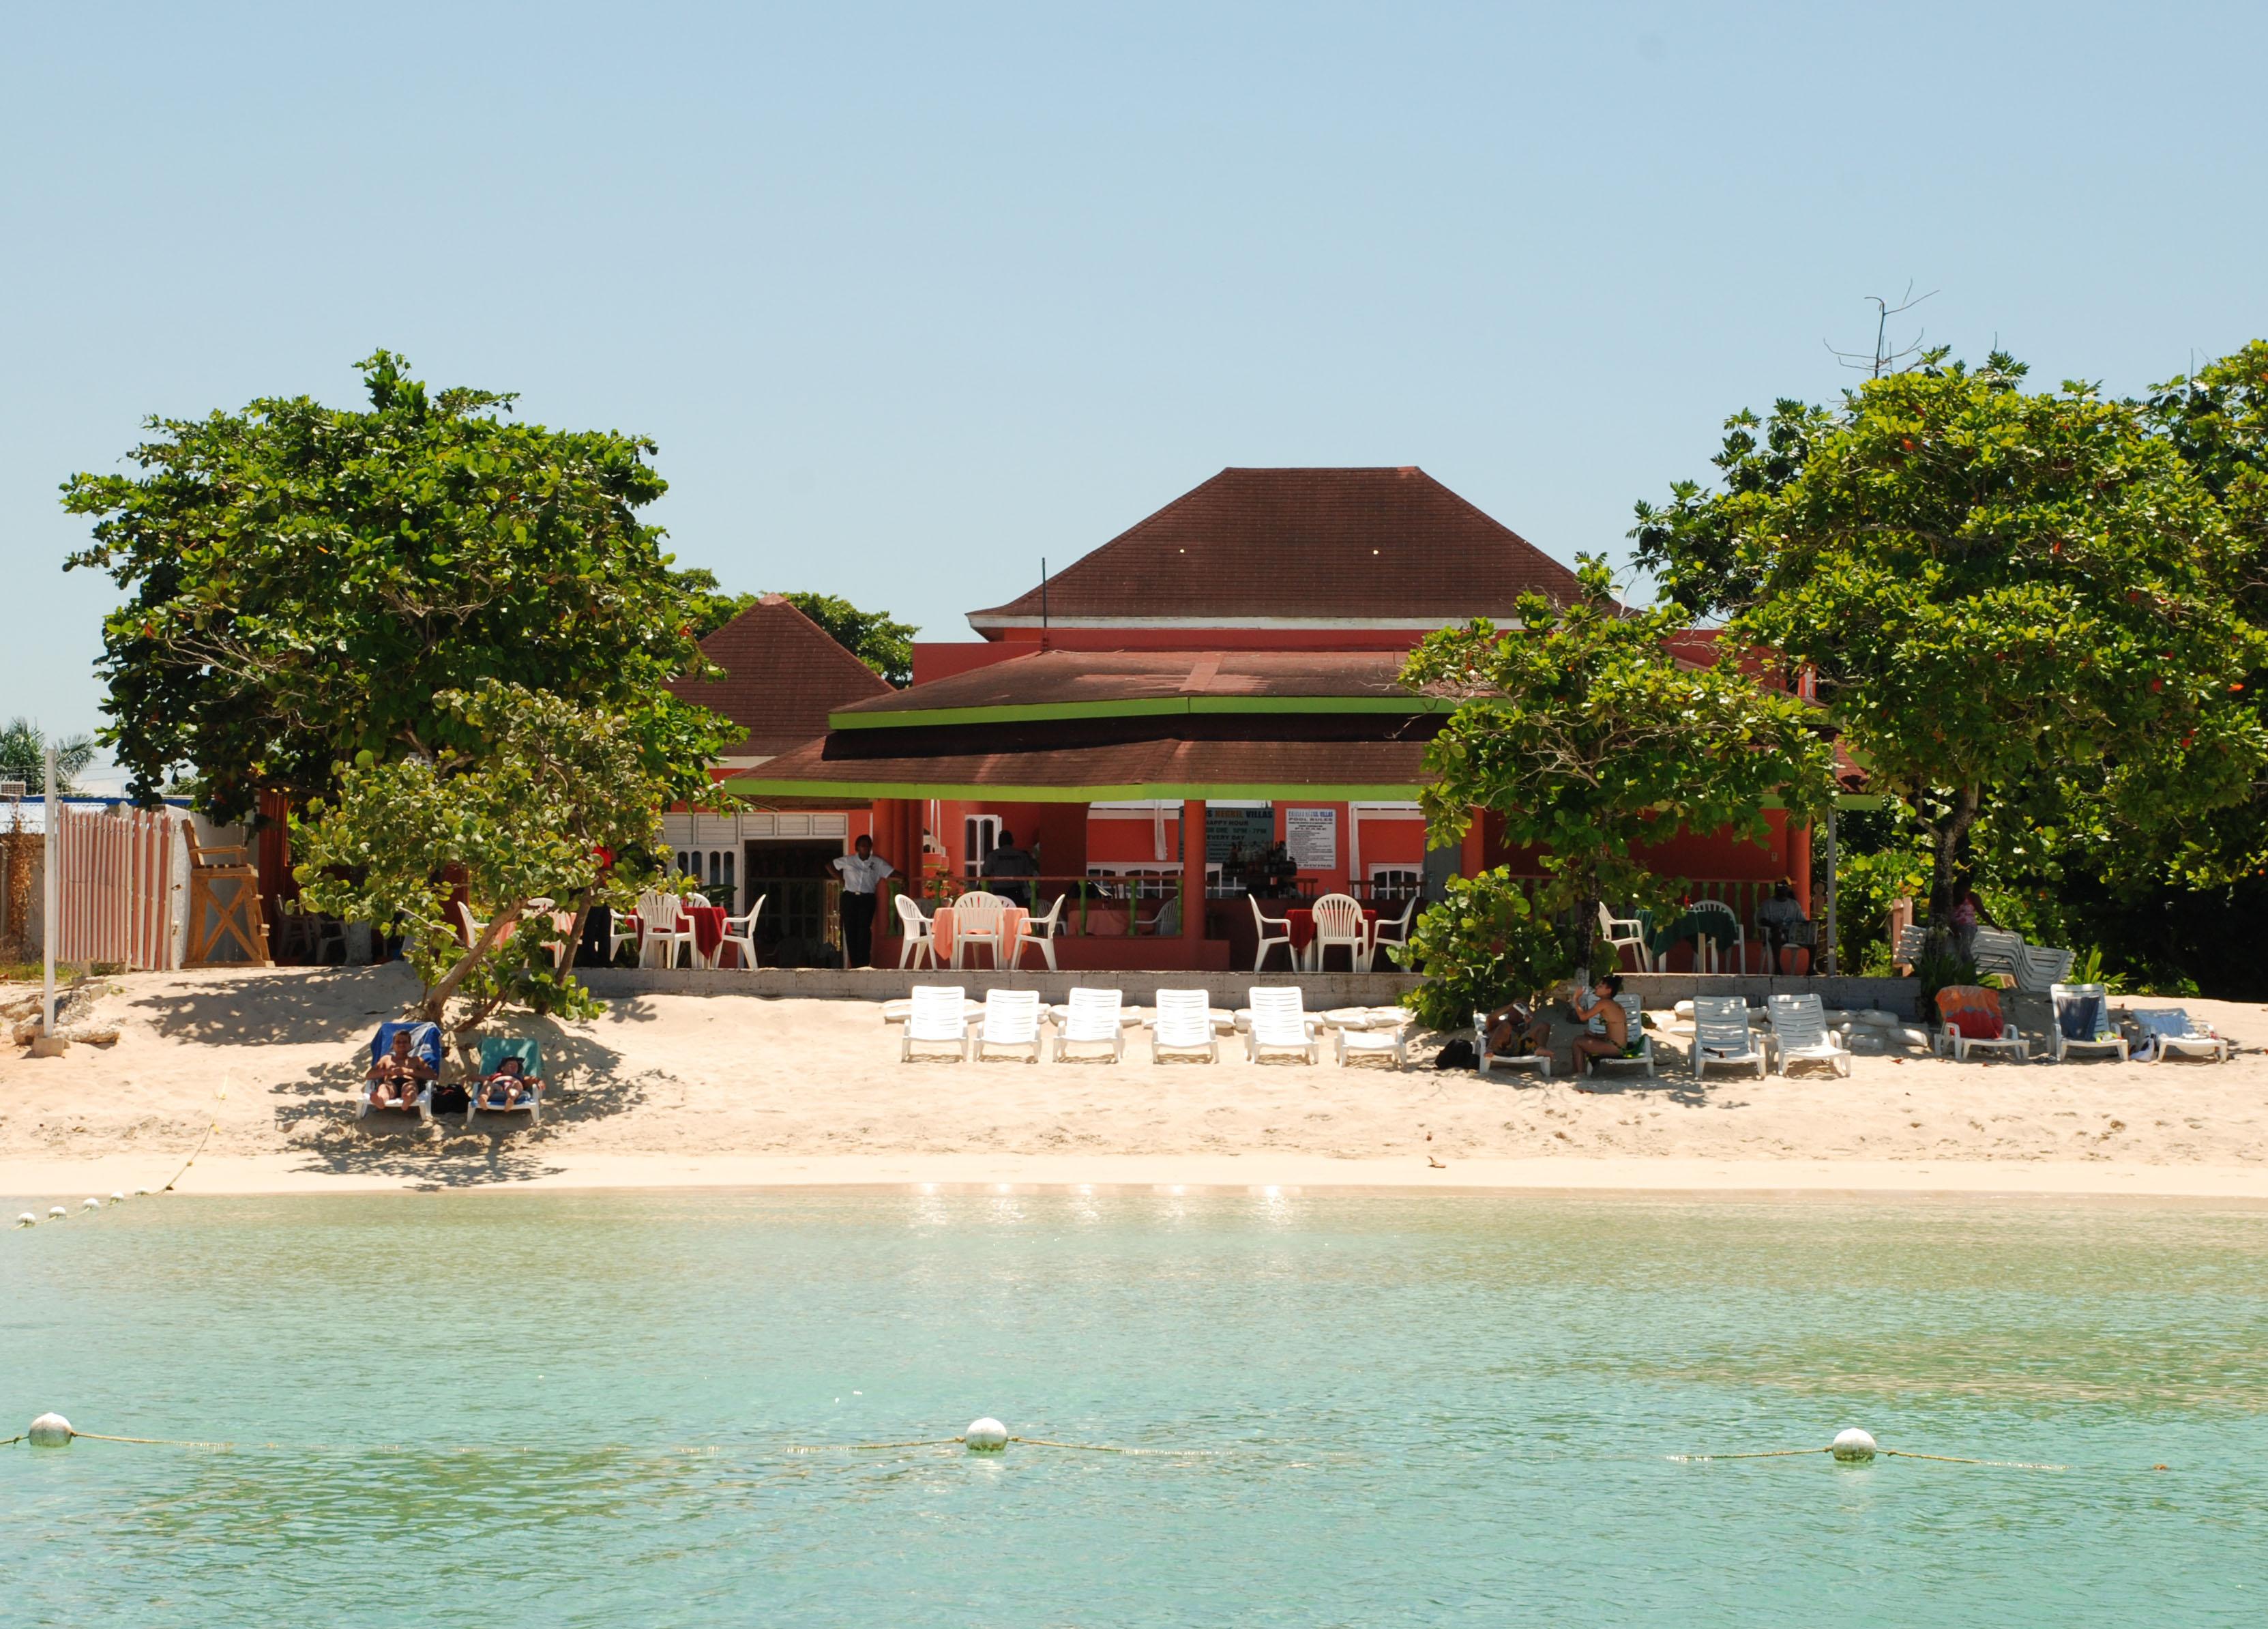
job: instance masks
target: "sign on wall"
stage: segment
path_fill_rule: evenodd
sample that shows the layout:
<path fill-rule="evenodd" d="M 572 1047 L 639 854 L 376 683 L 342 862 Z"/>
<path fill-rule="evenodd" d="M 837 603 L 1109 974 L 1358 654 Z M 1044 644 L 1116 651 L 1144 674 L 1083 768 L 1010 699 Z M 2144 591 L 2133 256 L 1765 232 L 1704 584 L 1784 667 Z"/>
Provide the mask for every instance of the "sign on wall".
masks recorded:
<path fill-rule="evenodd" d="M 1292 861 L 1301 871 L 1329 871 L 1336 868 L 1337 862 L 1336 827 L 1337 809 L 1329 807 L 1315 808 L 1291 807 L 1285 811 L 1285 845 Z"/>
<path fill-rule="evenodd" d="M 1239 853 L 1247 860 L 1257 860 L 1273 846 L 1273 807 L 1264 805 L 1256 808 L 1207 807 L 1205 820 L 1206 858 L 1209 862 L 1222 865 Z"/>

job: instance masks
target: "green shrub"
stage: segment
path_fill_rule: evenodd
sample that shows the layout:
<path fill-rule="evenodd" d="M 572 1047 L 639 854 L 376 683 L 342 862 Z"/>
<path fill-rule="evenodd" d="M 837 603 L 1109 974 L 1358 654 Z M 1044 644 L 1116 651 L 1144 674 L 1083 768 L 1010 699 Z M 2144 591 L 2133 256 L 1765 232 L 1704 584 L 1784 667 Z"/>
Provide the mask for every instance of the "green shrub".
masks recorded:
<path fill-rule="evenodd" d="M 1468 1026 L 1475 1010 L 1491 1010 L 1509 999 L 1529 999 L 1572 970 L 1562 938 L 1552 923 L 1538 915 L 1519 884 L 1503 866 L 1473 878 L 1450 878 L 1444 900 L 1425 909 L 1414 921 L 1407 947 L 1396 948 L 1395 958 L 1403 967 L 1423 970 L 1425 982 L 1403 999 L 1424 1023 L 1438 1030 Z"/>

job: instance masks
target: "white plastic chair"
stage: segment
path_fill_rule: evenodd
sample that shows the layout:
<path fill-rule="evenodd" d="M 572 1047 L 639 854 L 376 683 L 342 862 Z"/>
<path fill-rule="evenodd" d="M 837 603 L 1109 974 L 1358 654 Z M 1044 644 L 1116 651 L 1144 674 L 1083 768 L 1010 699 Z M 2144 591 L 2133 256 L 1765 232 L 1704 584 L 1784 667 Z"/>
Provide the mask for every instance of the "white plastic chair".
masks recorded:
<path fill-rule="evenodd" d="M 1027 918 L 1023 940 L 1018 949 L 1017 959 L 1020 964 L 1023 950 L 1037 948 L 1049 971 L 1057 971 L 1055 940 L 1059 928 L 1064 896 L 1058 893 L 1045 917 L 1033 916 Z"/>
<path fill-rule="evenodd" d="M 1330 949 L 1341 946 L 1348 951 L 1350 970 L 1362 970 L 1370 957 L 1369 930 L 1362 905 L 1350 895 L 1332 894 L 1318 899 L 1312 909 L 1315 934 L 1309 947 L 1310 967 L 1320 971 Z"/>
<path fill-rule="evenodd" d="M 1652 1039 L 1643 1028 L 1641 999 L 1634 993 L 1625 992 L 1613 998 L 1626 1014 L 1626 1050 L 1622 1054 L 1601 1057 L 1579 1055 L 1579 1063 L 1587 1066 L 1587 1072 L 1595 1072 L 1603 1067 L 1633 1065 L 1639 1065 L 1649 1079 L 1655 1077 L 1655 1065 Z"/>
<path fill-rule="evenodd" d="M 1773 994 L 1767 999 L 1777 1070 L 1784 1075 L 1792 1062 L 1826 1061 L 1845 1077 L 1851 1073 L 1852 1055 L 1844 1043 L 1847 1031 L 1829 1032 L 1825 1022 L 1823 1003 L 1817 994 Z"/>
<path fill-rule="evenodd" d="M 1254 987 L 1248 989 L 1249 1021 L 1247 1035 L 1248 1060 L 1257 1063 L 1263 1050 L 1297 1052 L 1311 1065 L 1319 1062 L 1314 1022 L 1305 1013 L 1303 991 L 1299 987 Z"/>
<path fill-rule="evenodd" d="M 1733 941 L 1733 966 L 1735 971 L 1745 970 L 1744 932 L 1739 918 L 1729 904 L 1714 899 L 1702 899 L 1691 902 L 1687 914 L 1697 917 L 1721 917 L 1731 932 Z M 1722 953 L 1716 948 L 1715 941 L 1705 934 L 1696 934 L 1696 971 L 1722 970 Z"/>
<path fill-rule="evenodd" d="M 952 1045 L 956 1059 L 966 1058 L 969 1036 L 963 987 L 915 986 L 902 1036 L 902 1061 L 911 1061 L 915 1044 Z"/>
<path fill-rule="evenodd" d="M 2187 1054 L 2202 1054 L 2217 1061 L 2225 1061 L 2230 1055 L 2230 1043 L 2207 1029 L 2200 1029 L 2184 1009 L 2136 1010 L 2132 1016 L 2134 1022 L 2154 1044 L 2150 1062 L 2162 1063 L 2170 1051 L 2178 1050 Z"/>
<path fill-rule="evenodd" d="M 713 969 L 721 966 L 725 946 L 735 946 L 740 951 L 743 967 L 753 969 L 759 966 L 754 939 L 756 924 L 767 896 L 759 895 L 743 916 L 725 918 L 717 952 L 705 960 L 705 965 Z"/>
<path fill-rule="evenodd" d="M 689 960 L 697 960 L 698 953 L 691 918 L 685 914 L 678 895 L 651 890 L 639 896 L 638 912 L 641 926 L 638 965 L 644 966 L 649 953 L 659 947 L 663 953 L 662 967 L 673 968 L 677 965 L 676 951 L 681 945 L 686 950 Z"/>
<path fill-rule="evenodd" d="M 936 964 L 932 922 L 911 899 L 901 893 L 893 896 L 893 903 L 901 925 L 902 940 L 899 967 L 903 969 L 910 963 L 934 969 Z"/>
<path fill-rule="evenodd" d="M 1370 929 L 1371 947 L 1367 965 L 1371 970 L 1376 970 L 1380 955 L 1388 945 L 1406 945 L 1418 901 L 1414 894 L 1406 903 L 1399 918 L 1390 918 L 1381 914 Z"/>
<path fill-rule="evenodd" d="M 1695 997 L 1693 1003 L 1695 1033 L 1690 1055 L 1690 1068 L 1697 1083 L 1705 1078 L 1705 1068 L 1712 1064 L 1721 1069 L 1753 1065 L 1755 1074 L 1761 1079 L 1767 1073 L 1768 1061 L 1765 1052 L 1757 1046 L 1745 999 L 1735 997 Z"/>
<path fill-rule="evenodd" d="M 1638 971 L 1651 970 L 1653 965 L 1642 922 L 1636 918 L 1624 918 L 1613 917 L 1602 902 L 1598 908 L 1598 917 L 1602 932 L 1610 947 L 1616 964 L 1619 966 L 1620 952 L 1626 947 L 1636 951 Z"/>
<path fill-rule="evenodd" d="M 1495 1054 L 1489 1050 L 1488 1028 L 1489 1014 L 1476 1010 L 1473 1016 L 1478 1074 L 1486 1077 L 1496 1066 L 1514 1069 L 1535 1068 L 1543 1079 L 1550 1079 L 1553 1065 L 1552 1055 L 1547 1047 L 1528 1054 Z"/>
<path fill-rule="evenodd" d="M 1263 913 L 1258 900 L 1248 895 L 1257 928 L 1257 948 L 1253 970 L 1256 973 L 1263 970 L 1268 951 L 1278 944 L 1286 949 L 1288 963 L 1296 968 L 1298 964 L 1297 953 L 1293 950 L 1288 920 L 1282 918 L 1270 918 Z M 1270 933 L 1270 928 L 1281 931 Z"/>
<path fill-rule="evenodd" d="M 1012 903 L 1004 897 L 983 891 L 974 891 L 961 895 L 949 908 L 954 911 L 951 960 L 955 969 L 962 966 L 965 949 L 975 944 L 990 945 L 994 968 L 1003 966 L 1003 912 Z"/>
<path fill-rule="evenodd" d="M 1038 991 L 995 989 L 987 991 L 982 1025 L 973 1039 L 973 1055 L 978 1062 L 983 1060 L 988 1047 L 1029 1050 L 1025 1062 L 1036 1065 L 1040 1058 L 1040 1002 Z"/>
<path fill-rule="evenodd" d="M 1219 1044 L 1210 1006 L 1209 991 L 1202 990 L 1175 990 L 1160 988 L 1156 991 L 1155 1010 L 1151 1028 L 1152 1060 L 1167 1053 L 1202 1052 L 1208 1062 L 1219 1062 Z"/>
<path fill-rule="evenodd" d="M 1122 994 L 1117 989 L 1072 988 L 1066 1010 L 1055 1033 L 1053 1057 L 1056 1061 L 1063 1061 L 1066 1045 L 1108 1045 L 1111 1050 L 1110 1062 L 1122 1061 L 1124 1049 L 1124 1028 L 1122 1022 Z"/>
<path fill-rule="evenodd" d="M 2007 1052 L 2016 1062 L 2027 1061 L 2028 1046 L 2015 1025 L 2008 1021 L 1999 1005 L 1999 993 L 1984 986 L 1975 986 L 1988 997 L 1993 1011 L 2001 1014 L 2000 1031 L 1996 1036 L 1973 1037 L 1962 1033 L 1946 1015 L 1940 999 L 1940 1024 L 1935 1037 L 1935 1049 L 1941 1054 L 1948 1053 L 1957 1061 L 1964 1061 L 1972 1050 Z"/>
<path fill-rule="evenodd" d="M 2103 984 L 2066 984 L 2058 982 L 2050 987 L 2051 1015 L 2049 1028 L 2051 1057 L 2058 1065 L 2066 1062 L 2075 1053 L 2088 1051 L 2108 1051 L 2122 1062 L 2129 1060 L 2129 1043 L 2113 1029 L 2110 1021 L 2110 992 Z M 2091 999 L 2100 1003 L 2095 1035 L 2090 1038 L 2073 1039 L 2064 1035 L 2063 1009 L 2066 1001 L 2079 1002 Z"/>

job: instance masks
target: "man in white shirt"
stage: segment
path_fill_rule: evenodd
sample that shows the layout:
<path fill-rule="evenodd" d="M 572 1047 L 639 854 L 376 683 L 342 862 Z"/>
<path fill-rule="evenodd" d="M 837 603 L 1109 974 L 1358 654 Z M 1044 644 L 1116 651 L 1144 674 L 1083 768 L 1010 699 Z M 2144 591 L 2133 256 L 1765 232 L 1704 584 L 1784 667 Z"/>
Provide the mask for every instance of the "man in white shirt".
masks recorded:
<path fill-rule="evenodd" d="M 842 878 L 841 914 L 842 933 L 848 967 L 870 966 L 877 892 L 882 881 L 894 874 L 894 867 L 874 852 L 872 837 L 862 834 L 855 841 L 854 852 L 836 858 L 830 864 Z"/>

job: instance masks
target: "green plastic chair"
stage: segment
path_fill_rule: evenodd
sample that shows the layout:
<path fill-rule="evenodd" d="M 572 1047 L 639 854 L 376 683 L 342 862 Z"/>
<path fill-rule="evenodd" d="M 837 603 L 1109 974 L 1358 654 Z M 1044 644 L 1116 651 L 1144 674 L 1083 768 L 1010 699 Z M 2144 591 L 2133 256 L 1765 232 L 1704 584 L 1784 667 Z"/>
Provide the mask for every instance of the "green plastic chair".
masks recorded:
<path fill-rule="evenodd" d="M 540 1043 L 532 1038 L 482 1037 L 480 1045 L 479 1079 L 469 1086 L 465 1124 L 470 1128 L 489 1089 L 484 1084 L 506 1058 L 516 1057 L 522 1062 L 524 1074 L 533 1079 L 544 1079 Z M 528 1112 L 531 1124 L 540 1124 L 542 1088 L 541 1085 L 508 1110 L 500 1105 L 488 1105 L 488 1111 L 493 1114 Z"/>

